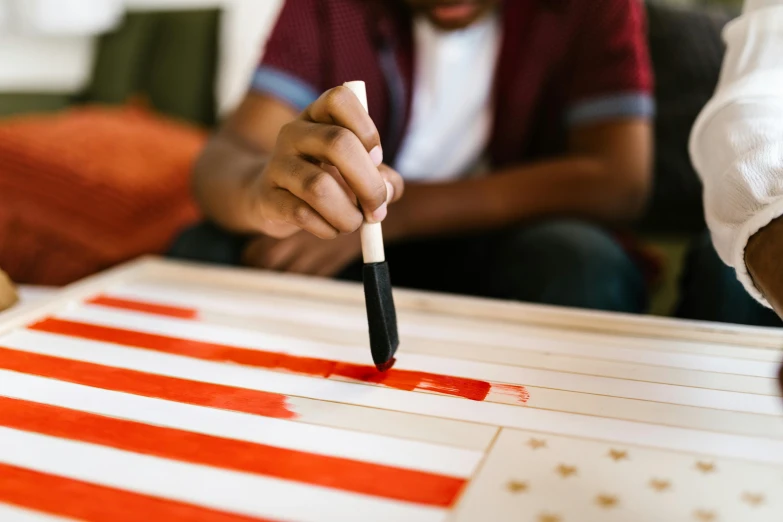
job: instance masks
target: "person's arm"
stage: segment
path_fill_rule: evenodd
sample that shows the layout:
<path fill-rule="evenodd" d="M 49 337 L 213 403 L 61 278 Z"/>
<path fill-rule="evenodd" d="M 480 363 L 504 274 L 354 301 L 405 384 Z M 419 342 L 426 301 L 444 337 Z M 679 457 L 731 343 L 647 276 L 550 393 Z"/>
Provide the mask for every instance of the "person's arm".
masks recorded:
<path fill-rule="evenodd" d="M 252 234 L 259 233 L 278 238 L 289 236 L 302 228 L 320 238 L 335 238 L 338 234 L 355 231 L 363 221 L 376 222 L 386 217 L 387 195 L 402 195 L 401 177 L 381 164 L 380 137 L 374 123 L 355 95 L 345 88 L 325 84 L 322 64 L 326 59 L 321 39 L 323 3 L 319 0 L 286 0 L 261 60 L 253 75 L 249 91 L 245 99 L 210 141 L 197 162 L 193 174 L 194 193 L 206 217 L 228 230 Z"/>
<path fill-rule="evenodd" d="M 435 184 L 407 183 L 405 197 L 392 208 L 383 227 L 389 240 L 411 237 L 503 227 L 523 220 L 550 215 L 567 215 L 613 224 L 634 219 L 644 206 L 650 183 L 652 139 L 650 125 L 646 120 L 629 119 L 612 121 L 577 127 L 571 131 L 570 154 L 555 160 L 509 168 L 484 178 Z"/>
<path fill-rule="evenodd" d="M 255 179 L 265 166 L 273 149 L 281 128 L 297 116 L 293 108 L 267 95 L 251 93 L 211 138 L 195 165 L 192 179 L 195 197 L 206 217 L 227 229 L 240 232 L 250 232 L 256 229 L 251 210 L 252 200 L 250 189 Z"/>
<path fill-rule="evenodd" d="M 392 238 L 405 234 L 412 236 L 499 227 L 524 220 L 551 215 L 567 215 L 607 223 L 625 222 L 636 217 L 644 205 L 650 184 L 652 145 L 650 122 L 653 110 L 651 69 L 646 46 L 644 8 L 639 0 L 593 0 L 568 4 L 573 28 L 568 55 L 562 66 L 566 98 L 563 117 L 569 133 L 568 151 L 561 157 L 534 164 L 516 165 L 482 179 L 475 179 L 434 186 L 408 183 L 405 197 L 390 214 L 385 225 L 386 235 Z"/>
<path fill-rule="evenodd" d="M 292 120 L 284 103 L 268 96 L 250 94 L 206 148 L 196 165 L 193 178 L 196 197 L 207 216 L 227 229 L 281 238 L 289 236 L 301 229 L 323 239 L 333 239 L 340 234 L 355 232 L 363 222 L 381 222 L 386 216 L 388 203 L 403 194 L 402 178 L 383 164 L 379 132 L 357 97 L 347 87 L 337 87 L 324 93 Z"/>
<path fill-rule="evenodd" d="M 783 149 L 783 31 L 783 0 L 748 0 L 743 15 L 728 25 L 724 32 L 727 48 L 719 85 L 713 98 L 701 113 L 692 132 L 690 144 L 691 157 L 704 185 L 705 213 L 715 246 L 722 260 L 734 268 L 747 290 L 762 303 L 773 307 L 783 316 L 783 271 L 780 264 L 783 254 Z"/>

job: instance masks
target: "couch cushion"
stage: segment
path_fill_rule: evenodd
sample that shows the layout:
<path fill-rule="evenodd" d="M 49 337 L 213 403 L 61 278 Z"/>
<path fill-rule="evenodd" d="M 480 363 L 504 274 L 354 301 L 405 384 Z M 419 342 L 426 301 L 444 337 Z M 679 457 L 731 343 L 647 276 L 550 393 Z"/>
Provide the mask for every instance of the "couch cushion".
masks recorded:
<path fill-rule="evenodd" d="M 137 109 L 85 107 L 53 115 L 41 115 L 13 118 L 0 122 L 0 191 L 3 195 L 3 204 L 0 208 L 0 265 L 18 283 L 59 285 L 67 283 L 142 254 L 163 252 L 179 230 L 195 221 L 198 215 L 188 190 L 191 165 L 206 139 L 203 131 Z"/>
<path fill-rule="evenodd" d="M 168 115 L 205 125 L 212 125 L 215 121 L 215 82 L 217 67 L 220 11 L 216 9 L 198 9 L 200 10 L 129 12 L 120 28 L 99 38 L 92 79 L 84 94 L 85 101 L 95 103 L 121 104 L 134 97 L 146 98 L 156 110 Z"/>
<path fill-rule="evenodd" d="M 656 80 L 655 96 L 657 105 L 655 131 L 656 149 L 655 186 L 650 208 L 641 226 L 645 229 L 660 232 L 700 231 L 705 227 L 702 207 L 701 184 L 691 164 L 687 147 L 691 128 L 698 114 L 713 94 L 720 72 L 724 47 L 720 32 L 731 16 L 727 12 L 675 7 L 652 2 L 648 6 L 649 36 L 650 49 Z"/>
<path fill-rule="evenodd" d="M 52 112 L 63 109 L 70 105 L 72 101 L 72 96 L 65 93 L 60 94 L 54 93 L 16 93 L 4 92 L 0 94 L 0 118 L 26 113 L 37 112 Z"/>

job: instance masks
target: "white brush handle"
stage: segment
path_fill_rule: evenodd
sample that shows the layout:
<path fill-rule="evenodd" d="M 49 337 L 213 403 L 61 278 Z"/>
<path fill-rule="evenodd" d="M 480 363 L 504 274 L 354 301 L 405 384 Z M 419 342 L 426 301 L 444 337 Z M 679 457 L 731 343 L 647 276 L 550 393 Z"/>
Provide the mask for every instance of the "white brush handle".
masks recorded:
<path fill-rule="evenodd" d="M 385 261 L 385 257 L 382 232 L 381 223 L 377 223 L 371 224 L 366 222 L 362 225 L 360 234 L 361 238 L 363 258 L 365 264 L 370 263 L 377 263 Z M 368 106 L 365 83 L 362 81 L 351 81 L 343 85 L 353 92 L 361 102 L 364 109 L 368 111 Z"/>

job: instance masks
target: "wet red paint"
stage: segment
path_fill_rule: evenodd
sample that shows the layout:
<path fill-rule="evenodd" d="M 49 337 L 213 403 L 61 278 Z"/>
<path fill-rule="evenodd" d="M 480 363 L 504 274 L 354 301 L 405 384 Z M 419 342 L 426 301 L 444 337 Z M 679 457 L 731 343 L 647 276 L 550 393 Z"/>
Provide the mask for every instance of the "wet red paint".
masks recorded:
<path fill-rule="evenodd" d="M 388 499 L 439 507 L 451 507 L 465 484 L 465 479 L 414 470 L 238 440 L 153 425 L 18 399 L 0 397 L 0 426 L 114 448 L 135 453 L 206 466 L 259 475 Z"/>
<path fill-rule="evenodd" d="M 385 363 L 378 365 L 376 365 L 377 370 L 380 372 L 385 372 L 389 370 L 393 367 L 396 362 L 396 358 L 391 359 Z"/>
<path fill-rule="evenodd" d="M 297 414 L 288 406 L 286 395 L 183 379 L 50 356 L 0 347 L 0 369 L 29 374 L 92 387 L 188 404 L 217 408 L 268 417 L 287 419 L 297 418 Z"/>
<path fill-rule="evenodd" d="M 90 483 L 0 463 L 0 502 L 52 515 L 88 522 L 136 522 L 140 520 L 176 522 L 271 522 L 271 520 L 218 511 L 213 509 Z"/>
<path fill-rule="evenodd" d="M 185 319 L 193 319 L 197 318 L 198 314 L 197 310 L 190 308 L 144 302 L 108 296 L 106 295 L 100 295 L 87 301 L 88 304 L 98 305 L 108 307 L 148 313 L 152 314 Z"/>
<path fill-rule="evenodd" d="M 504 395 L 514 396 L 518 402 L 527 403 L 530 398 L 530 395 L 527 389 L 523 386 L 518 385 L 500 384 L 496 383 L 492 385 L 492 392 Z"/>
<path fill-rule="evenodd" d="M 474 379 L 449 376 L 425 372 L 392 369 L 381 373 L 374 366 L 345 363 L 317 358 L 293 356 L 288 354 L 243 348 L 171 337 L 54 318 L 49 318 L 29 326 L 30 329 L 141 348 L 211 361 L 228 362 L 268 369 L 287 371 L 300 374 L 325 378 L 339 377 L 409 391 L 430 391 L 482 402 L 493 387 L 492 383 Z M 518 385 L 517 402 L 525 402 L 528 393 L 524 387 Z"/>

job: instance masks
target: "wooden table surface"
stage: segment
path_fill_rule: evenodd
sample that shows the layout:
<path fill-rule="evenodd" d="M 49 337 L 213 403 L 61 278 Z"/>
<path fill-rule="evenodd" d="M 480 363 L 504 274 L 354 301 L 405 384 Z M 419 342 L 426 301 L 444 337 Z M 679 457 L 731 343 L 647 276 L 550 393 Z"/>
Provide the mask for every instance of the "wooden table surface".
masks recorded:
<path fill-rule="evenodd" d="M 214 268 L 146 258 L 78 283 L 47 299 L 0 314 L 0 521 L 246 521 L 427 521 L 634 522 L 647 521 L 746 522 L 783 521 L 783 406 L 775 379 L 783 344 L 782 331 L 570 310 L 471 298 L 395 290 L 402 342 L 395 367 L 378 375 L 371 361 L 360 285 L 247 270 Z"/>

